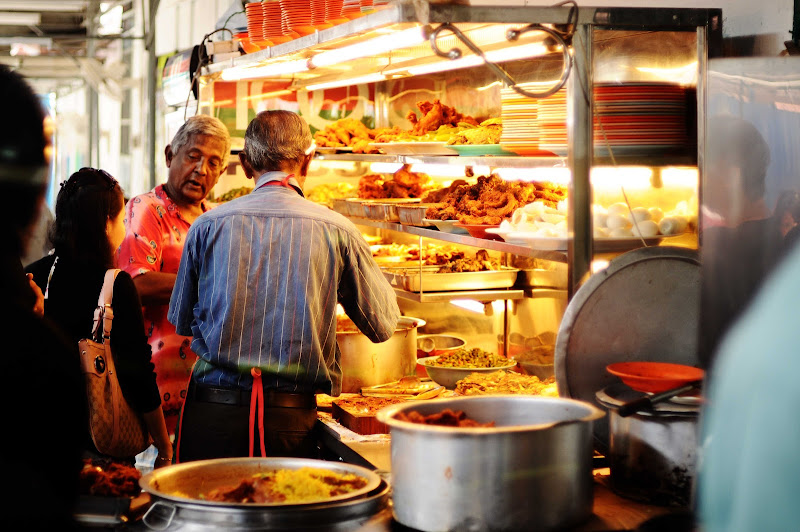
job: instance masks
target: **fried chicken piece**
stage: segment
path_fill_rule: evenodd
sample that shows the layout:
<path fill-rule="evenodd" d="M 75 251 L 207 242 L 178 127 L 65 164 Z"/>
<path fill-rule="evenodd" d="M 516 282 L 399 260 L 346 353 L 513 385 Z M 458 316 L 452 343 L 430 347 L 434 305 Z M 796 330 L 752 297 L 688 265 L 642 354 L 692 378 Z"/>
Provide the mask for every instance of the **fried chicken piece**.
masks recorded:
<path fill-rule="evenodd" d="M 385 198 L 384 185 L 383 177 L 379 174 L 367 174 L 360 178 L 358 186 L 358 197 L 362 199 L 378 199 Z"/>
<path fill-rule="evenodd" d="M 450 125 L 455 126 L 462 122 L 478 126 L 478 122 L 473 117 L 459 113 L 452 107 L 442 104 L 438 98 L 432 102 L 428 101 L 417 102 L 417 106 L 421 114 L 420 118 L 411 110 L 406 117 L 412 124 L 411 135 L 422 135 L 431 131 L 436 131 L 441 125 Z"/>

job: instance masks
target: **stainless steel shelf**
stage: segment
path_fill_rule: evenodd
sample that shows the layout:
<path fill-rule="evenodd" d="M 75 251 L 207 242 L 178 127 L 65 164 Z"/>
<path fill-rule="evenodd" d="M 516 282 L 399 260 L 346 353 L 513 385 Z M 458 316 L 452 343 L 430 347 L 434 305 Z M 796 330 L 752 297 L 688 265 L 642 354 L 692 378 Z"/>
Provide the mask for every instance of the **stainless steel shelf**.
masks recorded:
<path fill-rule="evenodd" d="M 352 161 L 409 164 L 438 164 L 458 166 L 486 166 L 498 168 L 524 168 L 559 167 L 566 166 L 566 158 L 556 157 L 492 156 L 448 156 L 398 155 L 363 154 L 317 154 L 315 159 L 326 161 Z"/>
<path fill-rule="evenodd" d="M 567 262 L 567 252 L 538 250 L 530 247 L 506 243 L 501 241 L 476 238 L 471 236 L 449 233 L 441 231 L 396 223 L 384 222 L 358 217 L 350 217 L 351 221 L 357 225 L 374 227 L 439 240 L 518 255 L 560 262 Z"/>
<path fill-rule="evenodd" d="M 395 288 L 396 297 L 421 303 L 444 302 L 459 299 L 467 299 L 481 301 L 506 300 L 516 300 L 525 298 L 525 291 L 516 289 L 478 290 L 453 291 L 449 292 L 425 292 L 419 293 L 406 291 L 401 289 Z"/>

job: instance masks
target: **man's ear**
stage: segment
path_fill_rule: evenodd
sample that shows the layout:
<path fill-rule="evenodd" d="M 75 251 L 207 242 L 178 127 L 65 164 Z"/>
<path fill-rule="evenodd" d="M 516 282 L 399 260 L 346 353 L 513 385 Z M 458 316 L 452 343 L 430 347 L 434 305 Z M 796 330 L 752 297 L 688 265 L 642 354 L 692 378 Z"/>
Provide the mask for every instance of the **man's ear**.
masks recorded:
<path fill-rule="evenodd" d="M 314 152 L 311 153 L 304 156 L 304 159 L 301 165 L 300 172 L 303 177 L 307 176 L 308 171 L 310 164 L 311 161 L 313 160 Z"/>
<path fill-rule="evenodd" d="M 166 166 L 169 168 L 174 157 L 174 154 L 171 145 L 168 144 L 165 148 L 164 152 L 165 156 Z"/>
<path fill-rule="evenodd" d="M 254 179 L 254 173 L 252 168 L 247 160 L 246 156 L 244 151 L 240 151 L 238 155 L 240 163 L 241 164 L 246 177 L 249 179 Z"/>

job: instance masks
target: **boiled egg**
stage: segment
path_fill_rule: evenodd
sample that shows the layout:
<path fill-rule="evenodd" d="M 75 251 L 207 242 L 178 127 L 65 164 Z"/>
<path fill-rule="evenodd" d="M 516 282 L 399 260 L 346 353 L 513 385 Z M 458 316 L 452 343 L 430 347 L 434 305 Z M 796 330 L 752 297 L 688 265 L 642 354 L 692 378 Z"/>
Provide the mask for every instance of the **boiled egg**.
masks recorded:
<path fill-rule="evenodd" d="M 631 230 L 635 236 L 640 236 L 644 238 L 654 237 L 659 234 L 659 227 L 657 223 L 652 220 L 643 220 L 634 225 Z"/>
<path fill-rule="evenodd" d="M 621 214 L 609 214 L 606 221 L 606 227 L 611 230 L 618 229 L 627 229 L 631 226 L 631 222 L 625 215 Z"/>

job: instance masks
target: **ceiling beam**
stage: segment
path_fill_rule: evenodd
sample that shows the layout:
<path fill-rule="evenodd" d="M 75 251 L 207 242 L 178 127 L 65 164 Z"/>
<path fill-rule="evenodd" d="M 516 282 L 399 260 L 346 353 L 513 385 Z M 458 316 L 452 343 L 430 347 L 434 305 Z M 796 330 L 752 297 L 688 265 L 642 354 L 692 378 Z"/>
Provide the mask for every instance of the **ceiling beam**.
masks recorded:
<path fill-rule="evenodd" d="M 9 11 L 40 12 L 85 12 L 87 5 L 87 0 L 61 0 L 57 1 L 51 0 L 7 1 L 3 0 L 2 5 L 2 9 Z"/>

